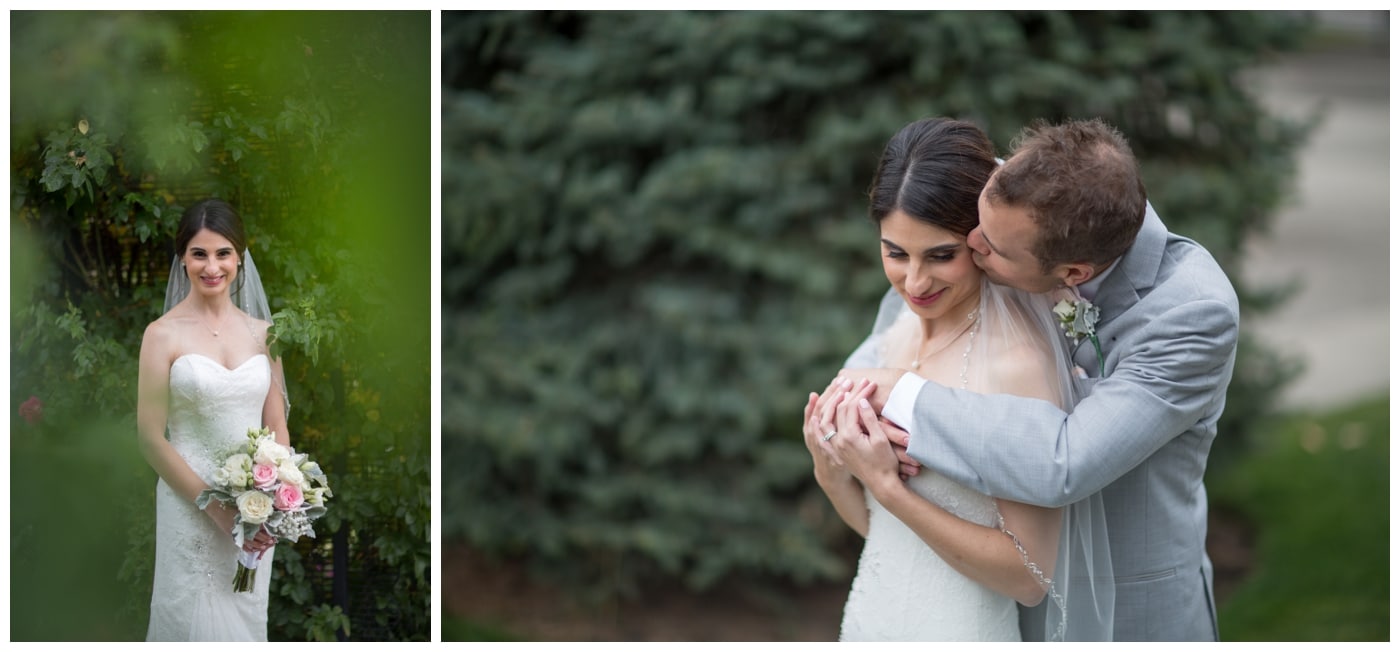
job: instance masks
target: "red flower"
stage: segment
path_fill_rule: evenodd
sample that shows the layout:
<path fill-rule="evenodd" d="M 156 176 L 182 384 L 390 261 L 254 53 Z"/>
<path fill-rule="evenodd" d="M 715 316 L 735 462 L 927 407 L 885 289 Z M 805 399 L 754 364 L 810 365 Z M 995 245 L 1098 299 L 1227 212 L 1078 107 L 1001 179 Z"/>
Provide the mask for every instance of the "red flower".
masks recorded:
<path fill-rule="evenodd" d="M 31 396 L 28 400 L 21 404 L 19 410 L 19 414 L 32 426 L 41 419 L 43 412 L 43 405 L 41 400 L 36 396 Z"/>

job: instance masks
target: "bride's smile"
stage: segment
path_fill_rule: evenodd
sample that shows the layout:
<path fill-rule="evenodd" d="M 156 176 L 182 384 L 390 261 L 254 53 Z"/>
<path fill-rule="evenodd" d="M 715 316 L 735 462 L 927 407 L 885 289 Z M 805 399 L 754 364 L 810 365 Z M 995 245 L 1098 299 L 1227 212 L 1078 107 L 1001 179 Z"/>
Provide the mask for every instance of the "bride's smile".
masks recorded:
<path fill-rule="evenodd" d="M 982 274 L 973 261 L 965 238 L 931 223 L 913 218 L 901 210 L 895 210 L 880 222 L 880 237 L 885 273 L 892 287 L 901 294 L 912 310 L 924 321 L 935 321 L 951 315 L 964 315 L 977 303 L 981 286 Z"/>
<path fill-rule="evenodd" d="M 234 244 L 226 238 L 209 229 L 201 229 L 190 241 L 183 258 L 186 270 L 191 279 L 191 284 L 215 294 L 226 291 L 238 273 L 238 255 Z"/>

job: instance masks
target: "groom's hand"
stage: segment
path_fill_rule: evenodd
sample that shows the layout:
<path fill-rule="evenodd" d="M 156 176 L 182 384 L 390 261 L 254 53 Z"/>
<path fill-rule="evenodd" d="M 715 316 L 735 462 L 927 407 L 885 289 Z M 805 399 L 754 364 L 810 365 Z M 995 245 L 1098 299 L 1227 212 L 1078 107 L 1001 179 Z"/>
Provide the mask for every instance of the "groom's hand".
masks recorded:
<path fill-rule="evenodd" d="M 906 371 L 898 369 L 842 369 L 839 375 L 856 383 L 863 379 L 875 384 L 875 391 L 869 396 L 868 400 L 877 414 L 881 413 L 889 398 L 891 391 Z"/>
<path fill-rule="evenodd" d="M 907 449 L 910 435 L 902 428 L 885 418 L 879 417 L 878 422 L 891 445 L 900 464 L 900 476 L 905 479 L 917 475 L 921 466 L 918 462 L 908 455 Z"/>

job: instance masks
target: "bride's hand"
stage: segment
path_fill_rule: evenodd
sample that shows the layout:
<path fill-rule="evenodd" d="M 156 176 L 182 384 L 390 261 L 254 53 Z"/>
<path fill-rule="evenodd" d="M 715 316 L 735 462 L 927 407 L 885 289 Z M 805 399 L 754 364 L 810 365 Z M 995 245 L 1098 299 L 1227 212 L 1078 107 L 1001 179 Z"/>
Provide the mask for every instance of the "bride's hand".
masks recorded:
<path fill-rule="evenodd" d="M 214 522 L 219 531 L 225 533 L 231 538 L 237 515 L 237 510 L 220 501 L 210 501 L 204 511 Z M 264 530 L 260 529 L 255 537 L 250 540 L 246 540 L 243 549 L 248 552 L 263 553 L 275 545 L 276 540 Z"/>
<path fill-rule="evenodd" d="M 831 442 L 837 454 L 843 461 L 847 470 L 867 487 L 874 488 L 881 484 L 890 482 L 901 483 L 900 462 L 884 429 L 869 402 L 867 396 L 874 386 L 865 385 L 862 389 L 847 396 L 837 408 L 837 421 L 838 433 Z"/>
<path fill-rule="evenodd" d="M 819 397 L 814 393 L 810 393 L 804 413 L 804 441 L 813 457 L 818 473 L 826 471 L 841 478 L 850 475 L 841 468 L 841 461 L 835 456 L 824 436 L 835 429 L 835 406 L 845 391 L 849 388 L 849 382 L 839 377 L 832 380 Z"/>

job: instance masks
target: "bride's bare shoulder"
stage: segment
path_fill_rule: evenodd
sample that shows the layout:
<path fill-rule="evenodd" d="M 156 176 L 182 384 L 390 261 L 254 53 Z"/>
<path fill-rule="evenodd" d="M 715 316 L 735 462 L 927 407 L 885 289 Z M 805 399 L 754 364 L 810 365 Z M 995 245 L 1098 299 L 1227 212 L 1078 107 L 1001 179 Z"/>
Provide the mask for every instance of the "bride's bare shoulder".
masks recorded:
<path fill-rule="evenodd" d="M 143 367 L 149 362 L 154 363 L 158 361 L 173 361 L 181 339 L 181 335 L 188 326 L 188 320 L 177 313 L 164 313 L 164 315 L 148 324 L 144 332 L 140 352 Z"/>
<path fill-rule="evenodd" d="M 173 338 L 184 328 L 188 320 L 177 311 L 173 310 L 162 315 L 147 325 L 143 339 L 143 346 L 148 343 L 153 344 Z"/>

